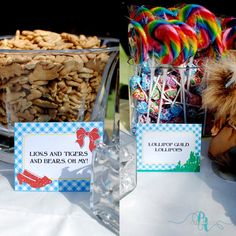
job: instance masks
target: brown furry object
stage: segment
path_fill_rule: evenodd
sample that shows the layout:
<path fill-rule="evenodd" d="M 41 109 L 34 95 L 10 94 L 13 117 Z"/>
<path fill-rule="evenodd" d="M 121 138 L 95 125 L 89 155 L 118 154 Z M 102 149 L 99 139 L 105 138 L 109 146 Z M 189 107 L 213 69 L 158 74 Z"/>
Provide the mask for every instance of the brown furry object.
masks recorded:
<path fill-rule="evenodd" d="M 214 125 L 211 131 L 213 137 L 210 143 L 208 153 L 209 153 L 209 157 L 218 163 L 225 170 L 236 173 L 236 155 L 229 151 L 236 147 L 236 56 L 232 53 L 217 61 L 207 61 L 205 68 L 205 77 L 207 86 L 203 93 L 202 102 L 203 100 L 203 107 L 209 110 L 214 113 L 215 119 Z"/>

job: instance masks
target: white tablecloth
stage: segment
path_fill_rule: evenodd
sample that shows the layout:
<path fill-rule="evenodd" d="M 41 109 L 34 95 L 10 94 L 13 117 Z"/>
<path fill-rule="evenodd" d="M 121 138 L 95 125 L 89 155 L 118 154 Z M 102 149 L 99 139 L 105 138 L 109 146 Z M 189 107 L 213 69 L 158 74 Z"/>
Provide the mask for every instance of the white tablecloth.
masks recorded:
<path fill-rule="evenodd" d="M 53 192 L 47 193 L 15 192 L 13 189 L 13 165 L 4 163 L 0 161 L 0 236 L 113 236 L 114 234 L 94 219 L 86 212 L 89 202 L 90 193 L 61 193 Z"/>
<path fill-rule="evenodd" d="M 236 235 L 236 182 L 231 180 L 226 180 L 216 174 L 212 167 L 211 162 L 207 157 L 207 150 L 208 140 L 203 141 L 201 168 L 200 173 L 181 173 L 139 172 L 137 176 L 137 185 L 136 189 L 122 200 L 120 206 L 120 236 L 183 236 L 206 235 L 219 236 L 217 235 L 231 236 Z"/>

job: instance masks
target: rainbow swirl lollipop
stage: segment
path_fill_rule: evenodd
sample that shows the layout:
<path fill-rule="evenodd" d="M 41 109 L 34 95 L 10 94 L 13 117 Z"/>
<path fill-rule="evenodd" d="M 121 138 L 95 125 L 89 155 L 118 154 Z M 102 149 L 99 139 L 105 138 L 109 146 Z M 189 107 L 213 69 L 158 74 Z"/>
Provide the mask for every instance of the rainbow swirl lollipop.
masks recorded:
<path fill-rule="evenodd" d="M 156 18 L 157 19 L 164 19 L 166 20 L 171 19 L 175 19 L 177 15 L 177 12 L 173 12 L 170 10 L 166 8 L 162 7 L 155 7 L 150 10 L 152 13 Z"/>
<path fill-rule="evenodd" d="M 143 6 L 139 7 L 138 7 L 136 11 L 131 12 L 130 17 L 133 20 L 139 23 L 144 27 L 146 25 L 150 22 L 154 20 L 155 20 L 155 18 L 151 11 L 147 8 Z"/>
<path fill-rule="evenodd" d="M 217 35 L 221 34 L 221 28 L 219 23 L 217 19 L 214 14 L 207 9 L 202 6 L 195 4 L 188 4 L 181 8 L 178 14 L 178 19 L 186 23 L 192 27 L 193 27 L 197 34 L 198 42 L 198 49 L 201 50 L 207 48 L 210 44 L 214 42 L 217 36 Z"/>
<path fill-rule="evenodd" d="M 167 9 L 170 10 L 175 17 L 173 18 L 176 19 L 179 11 L 179 8 L 175 7 L 171 7 Z"/>
<path fill-rule="evenodd" d="M 196 32 L 194 31 L 192 27 L 191 27 L 185 23 L 177 20 L 172 20 L 168 22 L 176 25 L 180 27 L 180 28 L 187 37 L 189 45 L 190 45 L 189 53 L 189 57 L 194 56 L 198 50 L 197 45 L 198 44 Z"/>
<path fill-rule="evenodd" d="M 141 24 L 133 20 L 131 20 L 130 23 L 132 27 L 130 28 L 129 33 L 129 40 L 131 48 L 131 53 L 133 53 L 134 59 L 136 64 L 139 64 L 146 60 L 147 60 L 148 54 L 148 43 L 146 34 Z M 134 52 L 132 51 L 135 47 L 136 50 Z"/>
<path fill-rule="evenodd" d="M 173 24 L 173 26 L 176 30 L 177 31 L 180 38 L 181 44 L 181 51 L 178 57 L 173 61 L 173 65 L 175 66 L 178 66 L 182 64 L 187 61 L 190 56 L 190 46 L 189 41 L 187 37 L 178 25 Z"/>
<path fill-rule="evenodd" d="M 172 23 L 175 28 L 178 32 L 181 40 L 182 49 L 180 54 L 178 58 L 173 62 L 173 65 L 178 66 L 182 64 L 187 61 L 190 57 L 194 56 L 197 50 L 197 39 L 195 31 L 188 25 L 184 23 L 177 20 L 171 20 L 168 22 Z"/>
<path fill-rule="evenodd" d="M 217 59 L 218 58 L 225 54 L 226 48 L 222 40 L 222 36 L 221 34 L 217 36 L 215 40 L 210 46 L 210 51 L 209 56 Z"/>
<path fill-rule="evenodd" d="M 236 49 L 236 26 L 234 26 L 232 27 L 227 29 L 223 32 L 222 37 L 223 44 L 227 50 Z"/>
<path fill-rule="evenodd" d="M 147 35 L 148 41 L 150 46 L 149 51 L 161 64 L 171 64 L 179 55 L 181 51 L 181 45 L 180 38 L 177 31 L 176 30 L 173 26 L 174 25 L 164 20 L 156 20 L 151 22 L 144 28 L 144 29 Z"/>

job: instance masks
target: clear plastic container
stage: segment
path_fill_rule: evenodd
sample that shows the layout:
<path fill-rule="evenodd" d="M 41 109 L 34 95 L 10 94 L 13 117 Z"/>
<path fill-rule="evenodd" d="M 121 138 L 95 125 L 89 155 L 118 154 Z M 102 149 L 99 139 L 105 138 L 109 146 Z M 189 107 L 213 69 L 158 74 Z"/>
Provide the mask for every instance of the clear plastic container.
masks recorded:
<path fill-rule="evenodd" d="M 8 153 L 13 151 L 13 138 L 14 134 L 13 130 L 15 122 L 48 122 L 52 121 L 57 122 L 90 121 L 103 121 L 105 116 L 106 108 L 112 76 L 118 61 L 119 40 L 110 38 L 101 38 L 101 48 L 74 49 L 66 50 L 18 50 L 0 49 L 0 152 Z M 3 39 L 8 37 L 0 37 Z"/>
<path fill-rule="evenodd" d="M 91 180 L 91 187 L 90 208 L 92 212 L 98 220 L 113 232 L 118 235 L 119 231 L 119 202 L 120 198 L 119 191 L 119 182 L 120 184 L 119 171 L 120 166 L 119 159 L 119 152 L 120 148 L 119 146 L 119 142 L 115 142 L 111 144 L 106 144 L 102 143 L 98 144 L 96 148 L 93 152 L 93 158 Z"/>
<path fill-rule="evenodd" d="M 203 136 L 209 136 L 212 125 L 213 118 L 211 114 L 202 108 L 202 97 L 201 99 L 202 92 L 206 85 L 205 84 L 203 68 L 195 65 L 189 66 L 175 67 L 168 65 L 159 65 L 151 66 L 147 63 L 143 63 L 142 65 L 132 65 L 134 73 L 130 78 L 129 88 L 130 108 L 130 125 L 132 134 L 135 135 L 137 123 L 151 123 L 155 124 L 164 123 L 181 123 L 190 124 L 195 123 L 202 124 L 202 132 Z"/>
<path fill-rule="evenodd" d="M 136 149 L 136 141 L 134 137 L 122 131 L 120 131 L 120 199 L 121 199 L 127 195 L 132 191 L 134 190 L 137 184 L 137 170 Z"/>
<path fill-rule="evenodd" d="M 136 143 L 134 138 L 128 134 L 121 131 L 120 132 L 119 138 L 115 139 L 110 144 L 99 143 L 93 153 L 92 171 L 91 178 L 91 188 L 90 209 L 99 221 L 115 233 L 118 234 L 119 230 L 119 201 L 133 190 L 135 189 L 137 183 L 136 158 Z"/>

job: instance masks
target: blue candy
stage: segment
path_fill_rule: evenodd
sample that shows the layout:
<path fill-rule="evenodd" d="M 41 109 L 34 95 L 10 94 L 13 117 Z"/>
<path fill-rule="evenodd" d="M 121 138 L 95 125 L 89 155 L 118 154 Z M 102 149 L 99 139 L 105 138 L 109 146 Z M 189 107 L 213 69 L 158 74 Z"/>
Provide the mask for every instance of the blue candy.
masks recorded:
<path fill-rule="evenodd" d="M 142 78 L 140 76 L 136 75 L 135 75 L 131 77 L 129 81 L 130 86 L 131 90 L 136 90 L 134 89 L 138 88 L 139 85 L 137 84 L 140 84 Z"/>
<path fill-rule="evenodd" d="M 143 62 L 142 67 L 142 73 L 146 74 L 150 74 L 151 72 L 149 65 L 149 63 L 147 62 Z"/>
<path fill-rule="evenodd" d="M 144 74 L 142 74 L 141 86 L 144 91 L 145 91 L 149 90 L 150 86 L 150 79 L 148 75 Z"/>
<path fill-rule="evenodd" d="M 172 118 L 176 117 L 180 115 L 183 109 L 181 106 L 175 105 L 171 107 L 170 110 L 171 115 L 172 113 Z"/>
<path fill-rule="evenodd" d="M 142 101 L 137 104 L 137 109 L 136 107 L 137 111 L 141 114 L 143 114 L 147 113 L 148 109 L 148 105 L 147 102 Z"/>
<path fill-rule="evenodd" d="M 187 66 L 187 68 L 184 73 L 185 73 L 186 76 L 190 76 L 191 77 L 195 75 L 198 69 L 198 67 L 196 65 L 192 64 L 191 64 Z"/>

